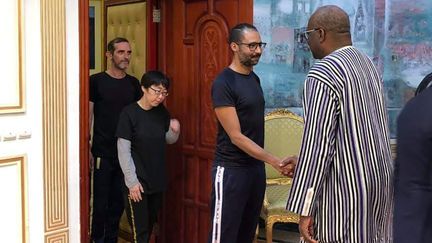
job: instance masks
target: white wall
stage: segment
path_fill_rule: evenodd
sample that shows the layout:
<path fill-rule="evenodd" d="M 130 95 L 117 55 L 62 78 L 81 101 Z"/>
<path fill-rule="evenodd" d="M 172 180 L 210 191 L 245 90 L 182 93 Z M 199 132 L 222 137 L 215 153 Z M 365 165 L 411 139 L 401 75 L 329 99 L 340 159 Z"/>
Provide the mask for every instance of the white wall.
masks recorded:
<path fill-rule="evenodd" d="M 0 115 L 0 136 L 10 133 L 19 134 L 25 131 L 32 134 L 29 139 L 18 139 L 11 141 L 0 141 L 0 158 L 18 155 L 26 155 L 25 168 L 26 189 L 27 235 L 28 242 L 33 243 L 44 242 L 44 209 L 43 176 L 42 119 L 42 72 L 40 10 L 40 0 L 23 0 L 23 9 L 22 13 L 24 24 L 22 31 L 24 40 L 23 51 L 23 67 L 24 72 L 26 109 L 24 113 Z M 68 128 L 68 176 L 69 242 L 79 242 L 80 237 L 79 188 L 79 43 L 78 20 L 78 0 L 66 0 L 67 16 L 67 54 L 67 76 L 68 102 L 67 106 Z M 1 212 L 7 214 L 0 217 L 0 223 L 11 223 L 16 214 L 14 210 L 2 210 Z M 0 194 L 5 193 L 12 188 L 17 188 L 16 185 L 8 185 L 3 182 L 0 186 Z M 10 175 L 14 168 L 4 167 L 4 172 Z M 0 228 L 0 242 L 4 242 L 2 236 L 4 232 Z M 7 57 L 2 57 L 1 62 L 7 61 Z M 2 76 L 2 80 L 13 77 Z M 0 9 L 0 16 L 4 10 Z M 7 36 L 7 32 L 1 35 Z M 0 82 L 0 88 L 4 83 Z M 19 198 L 15 201 L 19 203 Z"/>
<path fill-rule="evenodd" d="M 27 236 L 28 242 L 43 242 L 44 225 L 43 202 L 43 193 L 42 133 L 41 129 L 42 125 L 41 119 L 42 115 L 41 92 L 41 63 L 40 20 L 39 1 L 33 0 L 23 0 L 22 16 L 25 25 L 21 31 L 23 40 L 23 61 L 22 66 L 24 73 L 26 111 L 22 113 L 10 115 L 4 114 L 0 116 L 0 136 L 11 133 L 16 134 L 26 131 L 32 134 L 30 138 L 21 140 L 5 141 L 0 142 L 0 157 L 4 157 L 20 155 L 26 155 L 25 168 L 27 212 Z M 10 215 L 0 217 L 0 220 L 8 222 L 11 217 L 15 217 L 14 212 L 10 211 Z M 0 184 L 0 191 L 3 191 L 8 184 Z M 0 15 L 2 15 L 1 11 L 6 11 L 0 8 Z M 5 56 L 2 60 L 8 60 Z M 12 77 L 1 77 L 7 79 Z"/>
<path fill-rule="evenodd" d="M 80 242 L 80 212 L 79 201 L 80 198 L 79 189 L 79 109 L 79 43 L 78 0 L 67 0 L 66 3 L 66 23 L 67 27 L 66 40 L 67 69 L 68 109 L 68 163 L 69 207 L 69 230 L 70 228 L 69 242 Z"/>

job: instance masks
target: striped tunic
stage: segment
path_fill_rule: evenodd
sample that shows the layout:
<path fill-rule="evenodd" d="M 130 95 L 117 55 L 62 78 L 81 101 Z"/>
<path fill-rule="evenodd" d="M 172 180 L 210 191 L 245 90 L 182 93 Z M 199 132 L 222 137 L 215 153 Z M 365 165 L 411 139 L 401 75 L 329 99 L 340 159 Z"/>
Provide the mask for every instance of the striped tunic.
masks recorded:
<path fill-rule="evenodd" d="M 302 145 L 291 191 L 288 200 L 287 209 L 304 216 L 314 216 L 314 236 L 320 243 L 353 242 L 357 243 L 372 242 L 392 242 L 393 178 L 393 168 L 387 123 L 387 114 L 384 103 L 382 82 L 376 69 L 370 59 L 354 47 L 348 46 L 338 50 L 316 63 L 310 71 L 305 81 L 304 98 L 305 125 Z"/>

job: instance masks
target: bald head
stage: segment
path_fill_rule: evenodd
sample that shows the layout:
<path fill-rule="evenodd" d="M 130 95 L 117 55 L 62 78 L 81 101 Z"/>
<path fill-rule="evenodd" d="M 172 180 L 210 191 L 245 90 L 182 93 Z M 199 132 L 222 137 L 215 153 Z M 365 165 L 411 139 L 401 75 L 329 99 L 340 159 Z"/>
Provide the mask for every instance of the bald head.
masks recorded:
<path fill-rule="evenodd" d="M 309 20 L 308 26 L 312 26 L 314 28 L 320 27 L 325 29 L 326 31 L 341 34 L 350 34 L 350 24 L 349 17 L 344 10 L 334 5 L 326 5 L 328 6 L 323 6 L 317 9 L 312 15 Z"/>
<path fill-rule="evenodd" d="M 314 58 L 321 59 L 336 50 L 343 47 L 352 45 L 350 30 L 350 25 L 349 16 L 340 8 L 334 5 L 328 5 L 318 8 L 310 17 L 307 29 L 309 30 L 308 43 Z"/>

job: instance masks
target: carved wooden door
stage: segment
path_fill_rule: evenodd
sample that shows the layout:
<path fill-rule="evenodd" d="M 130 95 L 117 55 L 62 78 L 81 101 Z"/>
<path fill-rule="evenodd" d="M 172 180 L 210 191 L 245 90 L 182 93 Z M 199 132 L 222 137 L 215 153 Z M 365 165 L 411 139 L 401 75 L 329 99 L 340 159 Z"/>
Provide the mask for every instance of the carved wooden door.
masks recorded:
<path fill-rule="evenodd" d="M 170 148 L 168 158 L 169 187 L 165 197 L 161 226 L 161 230 L 158 242 L 198 243 L 207 242 L 210 223 L 209 201 L 211 189 L 211 168 L 214 150 L 217 127 L 212 105 L 210 92 L 212 81 L 219 72 L 229 64 L 231 55 L 227 41 L 229 29 L 240 22 L 253 22 L 253 0 L 168 0 L 160 1 L 161 15 L 159 46 L 159 66 L 173 79 L 167 104 L 172 116 L 180 120 L 182 132 L 179 142 Z"/>

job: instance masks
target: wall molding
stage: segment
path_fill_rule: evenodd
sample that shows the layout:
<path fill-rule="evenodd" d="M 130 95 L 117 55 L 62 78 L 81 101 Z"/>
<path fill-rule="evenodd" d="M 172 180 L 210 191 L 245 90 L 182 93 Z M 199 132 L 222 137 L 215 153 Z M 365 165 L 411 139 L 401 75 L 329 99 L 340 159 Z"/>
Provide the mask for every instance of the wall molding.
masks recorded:
<path fill-rule="evenodd" d="M 68 235 L 69 235 L 67 230 L 62 230 L 58 231 L 55 231 L 45 235 L 45 242 L 48 243 L 67 243 L 68 241 Z"/>
<path fill-rule="evenodd" d="M 28 223 L 27 218 L 27 201 L 26 194 L 27 196 L 26 175 L 26 160 L 27 160 L 25 155 L 18 155 L 5 157 L 0 158 L 0 169 L 3 167 L 16 165 L 19 170 L 18 173 L 20 191 L 21 209 L 21 220 L 20 218 L 21 223 L 19 227 L 21 227 L 21 242 L 27 242 L 27 228 Z"/>
<path fill-rule="evenodd" d="M 42 90 L 43 108 L 42 112 L 43 144 L 44 196 L 44 210 L 45 242 L 67 242 L 69 233 L 68 206 L 67 143 L 67 90 L 66 67 L 66 13 L 65 0 L 41 0 L 42 65 Z"/>
<path fill-rule="evenodd" d="M 5 43 L 0 39 L 0 45 L 8 47 L 4 51 L 5 56 L 9 56 L 6 67 L 3 64 L 3 72 L 5 72 L 6 77 L 2 82 L 2 88 L 0 91 L 0 114 L 19 113 L 25 111 L 25 94 L 23 72 L 24 68 L 23 66 L 24 60 L 23 53 L 23 37 L 24 29 L 23 27 L 22 0 L 15 1 L 8 1 L 8 3 L 3 4 L 3 8 L 6 8 L 1 17 L 6 19 L 0 25 L 0 27 L 4 33 L 15 33 L 8 36 Z M 16 23 L 17 27 L 13 27 Z M 9 41 L 13 42 L 11 45 Z"/>

